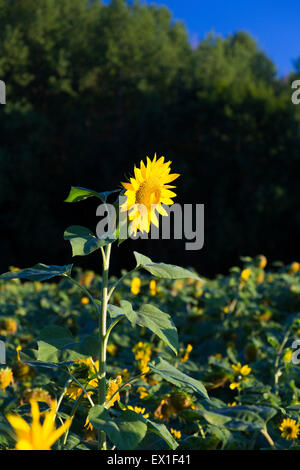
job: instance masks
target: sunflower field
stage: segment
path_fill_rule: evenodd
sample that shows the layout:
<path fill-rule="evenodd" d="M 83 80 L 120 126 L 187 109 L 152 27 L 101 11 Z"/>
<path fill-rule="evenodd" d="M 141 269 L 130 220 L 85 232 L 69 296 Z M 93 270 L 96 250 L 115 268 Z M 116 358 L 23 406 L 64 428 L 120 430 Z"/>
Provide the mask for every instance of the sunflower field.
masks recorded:
<path fill-rule="evenodd" d="M 122 184 L 124 189 L 101 192 L 73 186 L 65 202 L 74 204 L 91 197 L 100 200 L 105 211 L 112 212 L 108 220 L 108 231 L 95 234 L 86 227 L 74 225 L 65 229 L 64 238 L 71 245 L 73 257 L 85 256 L 95 252 L 102 258 L 102 275 L 70 265 L 48 265 L 39 263 L 30 268 L 11 267 L 10 271 L 0 275 L 0 445 L 2 449 L 31 450 L 144 450 L 275 449 L 298 448 L 300 401 L 300 383 L 297 335 L 300 331 L 300 263 L 294 262 L 288 266 L 277 263 L 269 266 L 265 256 L 242 257 L 243 268 L 233 267 L 228 275 L 211 280 L 200 276 L 195 270 L 159 262 L 135 251 L 132 255 L 132 270 L 121 272 L 121 277 L 115 279 L 109 272 L 111 254 L 133 234 L 150 232 L 151 223 L 159 227 L 158 215 L 169 217 L 165 208 L 173 204 L 175 186 L 169 184 L 181 175 L 171 172 L 171 162 L 155 156 L 134 169 L 134 177 Z"/>
<path fill-rule="evenodd" d="M 163 311 L 179 332 L 179 344 L 177 357 L 172 350 L 172 338 L 163 323 L 155 328 L 151 324 L 140 326 L 141 320 L 120 321 L 119 328 L 111 332 L 107 348 L 106 408 L 101 410 L 97 404 L 97 345 L 95 341 L 98 320 L 90 298 L 74 284 L 64 277 L 58 282 L 23 281 L 17 278 L 0 282 L 0 334 L 6 345 L 7 364 L 0 368 L 0 449 L 14 448 L 16 440 L 22 449 L 40 439 L 40 428 L 49 424 L 47 442 L 41 443 L 43 448 L 66 449 L 97 449 L 97 433 L 106 430 L 108 448 L 125 449 L 298 449 L 300 401 L 300 367 L 292 362 L 293 343 L 300 333 L 300 264 L 268 266 L 264 256 L 253 259 L 243 257 L 244 268 L 233 267 L 228 275 L 213 279 L 155 280 L 141 272 L 125 276 L 111 300 L 110 319 L 118 318 L 117 310 L 132 305 L 142 318 L 143 305 L 151 305 L 153 314 Z M 79 285 L 96 296 L 101 284 L 100 276 L 91 271 L 83 272 L 75 268 L 75 278 Z M 42 426 L 39 421 L 40 414 L 46 415 Z M 111 277 L 108 285 L 113 285 L 117 279 Z M 12 268 L 12 276 L 17 274 L 16 268 Z"/>

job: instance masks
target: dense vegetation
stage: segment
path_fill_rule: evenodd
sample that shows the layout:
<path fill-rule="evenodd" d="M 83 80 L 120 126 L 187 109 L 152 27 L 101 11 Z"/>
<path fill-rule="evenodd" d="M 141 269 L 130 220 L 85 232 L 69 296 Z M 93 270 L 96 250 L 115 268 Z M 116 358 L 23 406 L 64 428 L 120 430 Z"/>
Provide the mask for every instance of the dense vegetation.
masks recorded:
<path fill-rule="evenodd" d="M 60 235 L 74 215 L 61 204 L 71 184 L 97 188 L 110 187 L 112 173 L 118 181 L 123 180 L 125 171 L 148 154 L 167 155 L 184 176 L 178 184 L 181 203 L 205 203 L 205 248 L 198 253 L 184 252 L 181 242 L 152 241 L 140 250 L 150 253 L 155 249 L 159 259 L 171 259 L 176 264 L 193 265 L 207 275 L 226 270 L 242 254 L 264 252 L 273 259 L 291 260 L 297 246 L 300 220 L 298 213 L 299 123 L 299 107 L 291 104 L 290 76 L 287 80 L 278 79 L 274 65 L 257 46 L 249 35 L 239 32 L 224 39 L 210 35 L 195 48 L 191 48 L 184 25 L 172 21 L 171 13 L 165 8 L 149 7 L 135 2 L 129 5 L 123 0 L 114 0 L 106 7 L 99 1 L 73 0 L 27 0 L 17 1 L 0 0 L 0 78 L 7 84 L 7 104 L 0 107 L 0 187 L 2 244 L 1 271 L 6 271 L 9 264 L 31 265 L 33 261 L 65 259 L 63 239 Z M 113 260 L 115 273 L 127 258 L 121 247 L 118 260 Z M 87 214 L 91 228 L 96 225 L 94 206 L 90 205 Z M 299 73 L 299 62 L 294 73 Z"/>
<path fill-rule="evenodd" d="M 112 302 L 117 307 L 124 298 L 129 299 L 137 311 L 145 301 L 170 314 L 179 331 L 180 345 L 178 357 L 146 328 L 137 326 L 133 329 L 127 321 L 121 322 L 117 333 L 113 331 L 108 346 L 108 371 L 109 385 L 117 381 L 123 384 L 138 374 L 148 372 L 125 387 L 109 408 L 111 419 L 118 423 L 126 408 L 143 415 L 152 423 L 145 435 L 140 428 L 135 433 L 127 427 L 118 437 L 117 448 L 160 449 L 179 444 L 179 449 L 277 449 L 298 448 L 300 408 L 300 368 L 292 359 L 294 341 L 299 334 L 300 264 L 295 262 L 290 265 L 266 266 L 266 259 L 261 256 L 254 259 L 244 258 L 244 268 L 233 267 L 227 275 L 204 281 L 192 279 L 172 281 L 161 279 L 156 283 L 139 273 L 137 277 L 124 281 L 118 293 L 113 296 Z M 63 421 L 71 412 L 75 414 L 69 434 L 64 434 L 54 447 L 59 449 L 65 441 L 67 448 L 92 449 L 97 445 L 95 430 L 86 419 L 90 405 L 78 384 L 85 385 L 93 400 L 96 395 L 94 382 L 96 378 L 89 361 L 81 361 L 69 366 L 74 381 L 68 381 L 67 362 L 57 364 L 58 360 L 68 361 L 88 346 L 94 359 L 92 337 L 97 328 L 97 320 L 90 300 L 65 278 L 58 283 L 23 282 L 18 279 L 0 283 L 0 336 L 7 344 L 7 366 L 0 370 L 0 448 L 14 447 L 13 433 L 4 416 L 16 411 L 21 416 L 27 416 L 31 398 L 39 400 L 41 409 L 46 409 L 53 399 L 63 396 L 58 415 Z M 149 373 L 149 366 L 157 359 L 164 360 L 191 378 L 183 382 L 168 376 L 168 371 L 164 371 L 164 381 L 159 373 Z M 100 279 L 95 273 L 77 271 L 77 279 L 80 284 L 96 294 L 99 290 Z M 34 358 L 55 362 L 45 367 L 30 366 L 22 361 Z M 211 400 L 206 399 L 197 386 L 201 380 Z M 153 424 L 163 433 L 159 435 L 153 432 Z M 120 440 L 127 435 L 131 441 Z M 71 343 L 76 339 L 77 349 Z"/>

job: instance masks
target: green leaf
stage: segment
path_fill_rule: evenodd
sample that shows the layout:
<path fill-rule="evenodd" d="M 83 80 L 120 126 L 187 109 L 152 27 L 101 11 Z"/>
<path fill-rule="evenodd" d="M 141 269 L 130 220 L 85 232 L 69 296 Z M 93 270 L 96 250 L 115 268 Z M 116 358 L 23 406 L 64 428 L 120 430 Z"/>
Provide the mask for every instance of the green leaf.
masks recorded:
<path fill-rule="evenodd" d="M 164 379 L 181 388 L 187 388 L 197 393 L 203 397 L 209 398 L 206 390 L 203 384 L 199 381 L 195 379 L 190 377 L 177 369 L 166 361 L 160 358 L 159 358 L 156 363 L 148 363 L 148 365 L 152 371 L 158 374 L 164 378 Z"/>
<path fill-rule="evenodd" d="M 273 417 L 278 412 L 273 408 L 269 407 L 244 405 L 225 408 L 220 408 L 213 411 L 199 410 L 198 413 L 206 419 L 211 424 L 223 427 L 229 430 L 236 431 L 259 431 L 265 428 L 267 421 Z"/>
<path fill-rule="evenodd" d="M 108 411 L 102 406 L 98 405 L 91 408 L 88 416 L 91 423 L 97 430 L 105 431 L 112 443 L 116 446 L 118 450 L 132 450 L 140 443 L 146 434 L 147 430 L 147 424 L 142 415 L 129 410 L 122 412 L 119 418 L 111 418 Z"/>
<path fill-rule="evenodd" d="M 71 366 L 76 361 L 70 361 L 56 362 L 58 363 L 52 362 L 48 362 L 42 361 L 36 360 L 38 361 L 28 360 L 24 360 L 25 363 L 33 367 L 43 367 L 52 369 L 59 368 L 63 368 Z"/>
<path fill-rule="evenodd" d="M 177 354 L 178 346 L 178 337 L 177 330 L 169 314 L 167 314 L 159 310 L 158 308 L 148 304 L 140 307 L 138 311 L 134 311 L 130 302 L 126 301 L 121 301 L 121 308 L 117 308 L 113 309 L 114 314 L 122 311 L 134 327 L 136 324 L 147 328 L 159 337 L 166 345 L 170 347 L 175 354 Z"/>
<path fill-rule="evenodd" d="M 174 279 L 193 278 L 199 280 L 201 280 L 198 275 L 188 270 L 174 265 L 162 263 L 155 263 L 149 258 L 134 251 L 134 255 L 137 263 L 137 267 L 145 269 L 149 272 L 154 276 L 159 278 L 170 279 Z"/>
<path fill-rule="evenodd" d="M 178 446 L 178 444 L 166 427 L 164 424 L 154 422 L 146 418 L 147 422 L 149 431 L 151 431 L 162 438 L 169 446 L 172 450 L 175 450 Z"/>
<path fill-rule="evenodd" d="M 118 189 L 110 191 L 102 192 L 98 192 L 88 189 L 80 187 L 71 187 L 70 193 L 69 194 L 65 201 L 66 202 L 72 203 L 81 201 L 86 199 L 90 197 L 96 197 L 102 201 L 104 203 L 106 203 L 108 197 L 112 194 L 120 191 L 120 189 Z"/>
<path fill-rule="evenodd" d="M 125 316 L 125 314 L 124 309 L 121 308 L 117 306 L 110 304 L 108 304 L 108 308 L 107 309 L 109 314 L 112 319 L 115 319 L 120 316 Z"/>
<path fill-rule="evenodd" d="M 113 242 L 114 240 L 108 238 L 102 239 L 95 236 L 88 228 L 80 226 L 69 226 L 64 233 L 64 239 L 70 241 L 72 248 L 72 256 L 84 256 L 89 254 L 103 246 Z"/>
<path fill-rule="evenodd" d="M 278 350 L 280 348 L 280 344 L 276 337 L 270 333 L 267 333 L 267 340 L 270 345 L 276 350 Z"/>
<path fill-rule="evenodd" d="M 73 361 L 81 359 L 85 359 L 91 356 L 96 356 L 99 352 L 99 345 L 96 336 L 88 336 L 79 341 L 76 342 L 69 330 L 58 326 L 53 325 L 43 329 L 37 339 L 38 344 L 37 359 L 39 361 L 51 363 L 58 363 L 66 361 Z"/>
<path fill-rule="evenodd" d="M 66 274 L 69 275 L 71 274 L 72 264 L 63 266 L 47 265 L 39 263 L 30 268 L 23 269 L 16 271 L 11 271 L 0 275 L 0 279 L 7 279 L 7 280 L 16 278 L 20 279 L 24 279 L 34 281 L 41 281 L 50 279 L 57 276 L 61 276 Z"/>

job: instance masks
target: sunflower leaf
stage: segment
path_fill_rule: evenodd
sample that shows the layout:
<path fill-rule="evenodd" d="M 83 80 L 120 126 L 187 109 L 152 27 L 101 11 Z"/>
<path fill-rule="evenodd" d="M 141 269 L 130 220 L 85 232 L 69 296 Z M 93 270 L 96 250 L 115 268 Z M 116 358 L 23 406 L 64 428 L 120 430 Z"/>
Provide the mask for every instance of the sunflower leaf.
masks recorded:
<path fill-rule="evenodd" d="M 96 197 L 102 201 L 104 203 L 106 203 L 108 197 L 112 194 L 120 191 L 120 189 L 118 189 L 110 191 L 102 192 L 98 192 L 88 189 L 81 187 L 71 187 L 70 193 L 69 194 L 65 201 L 66 202 L 72 203 L 81 201 L 86 199 L 90 197 Z"/>
<path fill-rule="evenodd" d="M 160 358 L 154 363 L 148 363 L 151 370 L 161 376 L 167 381 L 181 388 L 187 388 L 197 393 L 203 397 L 209 398 L 206 390 L 204 386 L 200 381 L 188 376 L 168 363 L 168 362 Z"/>
<path fill-rule="evenodd" d="M 88 416 L 91 423 L 98 431 L 105 431 L 109 438 L 118 450 L 125 450 L 134 449 L 142 440 L 146 434 L 147 430 L 147 424 L 145 418 L 140 414 L 133 411 L 127 410 L 122 413 L 119 418 L 112 419 L 107 411 L 103 406 L 95 405 L 90 411 Z"/>
<path fill-rule="evenodd" d="M 116 315 L 124 313 L 133 326 L 137 325 L 146 327 L 155 334 L 176 354 L 178 349 L 178 337 L 177 330 L 170 316 L 152 305 L 148 304 L 139 307 L 138 311 L 133 310 L 131 303 L 127 301 L 121 301 L 121 307 L 116 307 L 115 309 L 111 309 L 112 314 Z"/>
<path fill-rule="evenodd" d="M 241 405 L 237 406 L 224 408 L 219 408 L 213 411 L 203 410 L 198 410 L 197 413 L 202 416 L 211 424 L 223 427 L 233 431 L 252 431 L 264 429 L 267 421 L 273 417 L 277 412 L 274 408 L 263 406 Z"/>
<path fill-rule="evenodd" d="M 64 233 L 64 239 L 70 241 L 72 249 L 72 256 L 84 256 L 89 254 L 103 246 L 113 242 L 114 240 L 107 238 L 101 239 L 95 236 L 88 228 L 80 226 L 69 226 Z"/>
<path fill-rule="evenodd" d="M 161 263 L 155 263 L 149 258 L 137 252 L 133 252 L 137 263 L 137 268 L 142 268 L 148 271 L 154 276 L 159 278 L 170 279 L 178 279 L 191 278 L 201 280 L 197 274 L 186 269 L 181 267 L 169 264 Z"/>
<path fill-rule="evenodd" d="M 51 265 L 47 265 L 39 263 L 30 268 L 21 269 L 16 271 L 11 271 L 0 275 L 0 279 L 4 279 L 8 280 L 17 278 L 20 279 L 24 279 L 34 281 L 42 281 L 50 279 L 57 276 L 70 275 L 73 264 L 63 266 Z"/>

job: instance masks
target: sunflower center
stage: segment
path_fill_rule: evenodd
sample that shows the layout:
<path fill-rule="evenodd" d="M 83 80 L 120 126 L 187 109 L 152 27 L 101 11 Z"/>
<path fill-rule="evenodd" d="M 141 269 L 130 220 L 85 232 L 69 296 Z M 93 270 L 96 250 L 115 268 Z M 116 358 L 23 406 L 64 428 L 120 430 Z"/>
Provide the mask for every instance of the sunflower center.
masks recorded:
<path fill-rule="evenodd" d="M 151 204 L 158 204 L 160 200 L 161 194 L 162 184 L 158 177 L 151 177 L 143 182 L 140 186 L 136 193 L 135 203 L 142 204 L 150 208 Z"/>
<path fill-rule="evenodd" d="M 292 434 L 293 430 L 292 428 L 288 426 L 287 428 L 286 426 L 286 430 L 287 434 Z"/>

